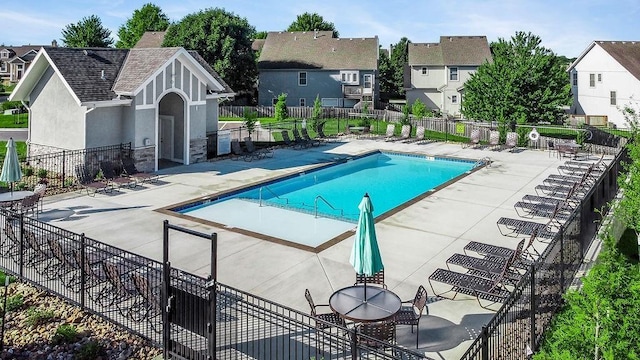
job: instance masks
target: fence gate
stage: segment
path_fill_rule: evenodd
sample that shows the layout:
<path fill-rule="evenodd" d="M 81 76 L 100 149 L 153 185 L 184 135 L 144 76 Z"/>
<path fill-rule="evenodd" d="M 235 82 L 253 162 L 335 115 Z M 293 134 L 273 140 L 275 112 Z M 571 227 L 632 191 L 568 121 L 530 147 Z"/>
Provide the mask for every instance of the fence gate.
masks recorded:
<path fill-rule="evenodd" d="M 211 360 L 215 358 L 216 330 L 216 269 L 217 233 L 205 234 L 170 224 L 165 219 L 163 231 L 163 272 L 162 291 L 163 353 L 164 359 L 176 359 Z M 169 259 L 169 229 L 205 239 L 211 240 L 211 265 L 210 274 L 207 282 L 198 282 L 190 281 L 181 271 L 172 268 Z"/>

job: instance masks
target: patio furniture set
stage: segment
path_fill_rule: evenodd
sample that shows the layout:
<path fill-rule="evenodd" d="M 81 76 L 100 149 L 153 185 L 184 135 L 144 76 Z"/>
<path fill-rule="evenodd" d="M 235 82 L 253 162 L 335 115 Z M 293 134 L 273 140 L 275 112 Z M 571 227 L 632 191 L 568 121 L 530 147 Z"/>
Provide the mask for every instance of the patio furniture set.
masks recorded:
<path fill-rule="evenodd" d="M 568 161 L 558 167 L 559 174 L 550 174 L 541 185 L 536 186 L 536 195 L 526 195 L 513 206 L 520 218 L 502 217 L 496 222 L 501 235 L 512 237 L 525 236 L 514 249 L 473 241 L 464 246 L 464 254 L 455 254 L 446 261 L 447 269 L 439 268 L 429 276 L 429 282 L 433 293 L 440 297 L 449 292 L 454 292 L 453 300 L 459 292 L 476 297 L 480 306 L 485 307 L 480 300 L 486 300 L 492 303 L 502 303 L 509 295 L 526 270 L 540 255 L 534 246 L 535 240 L 546 242 L 554 238 L 561 227 L 568 219 L 606 168 L 603 156 L 596 162 Z M 451 289 L 437 294 L 433 286 L 433 281 L 451 286 Z M 464 272 L 453 271 L 450 266 L 462 268 Z M 470 256 L 466 252 L 475 252 L 480 257 Z"/>
<path fill-rule="evenodd" d="M 103 177 L 97 178 L 97 174 L 93 171 L 85 164 L 78 164 L 75 168 L 76 180 L 81 189 L 86 191 L 88 195 L 93 196 L 98 192 L 109 193 L 116 189 L 125 187 L 134 188 L 144 183 L 156 183 L 160 177 L 156 174 L 148 173 L 138 171 L 132 158 L 126 157 L 117 162 L 107 161 L 100 161 L 99 166 L 99 170 Z"/>

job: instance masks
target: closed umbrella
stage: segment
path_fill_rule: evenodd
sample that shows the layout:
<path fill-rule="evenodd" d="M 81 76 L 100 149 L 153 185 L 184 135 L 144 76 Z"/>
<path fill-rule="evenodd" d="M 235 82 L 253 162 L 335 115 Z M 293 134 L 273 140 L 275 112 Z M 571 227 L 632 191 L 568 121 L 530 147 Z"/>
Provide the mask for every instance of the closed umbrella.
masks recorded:
<path fill-rule="evenodd" d="M 13 193 L 13 183 L 21 180 L 22 174 L 20 165 L 14 141 L 11 137 L 6 145 L 7 150 L 6 153 L 1 173 L 0 174 L 0 180 L 5 182 L 10 183 L 11 191 Z"/>
<path fill-rule="evenodd" d="M 384 269 L 384 267 L 378 246 L 374 223 L 373 210 L 373 206 L 368 194 L 365 194 L 361 202 L 358 207 L 360 211 L 356 234 L 350 258 L 350 262 L 358 274 L 370 276 Z M 366 280 L 364 284 L 365 299 L 366 301 Z"/>

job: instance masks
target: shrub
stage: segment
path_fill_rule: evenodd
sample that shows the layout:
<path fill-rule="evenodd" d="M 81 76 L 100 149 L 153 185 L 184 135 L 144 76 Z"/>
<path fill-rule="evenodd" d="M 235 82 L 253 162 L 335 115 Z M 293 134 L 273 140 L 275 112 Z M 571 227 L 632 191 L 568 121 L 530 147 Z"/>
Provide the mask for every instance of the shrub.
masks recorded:
<path fill-rule="evenodd" d="M 80 347 L 75 355 L 75 359 L 80 360 L 91 360 L 96 359 L 105 354 L 105 350 L 103 346 L 99 343 L 95 341 L 90 341 L 85 343 Z"/>
<path fill-rule="evenodd" d="M 49 310 L 40 309 L 32 307 L 27 310 L 27 315 L 26 322 L 29 326 L 33 327 L 37 325 L 46 323 L 54 319 L 55 315 L 53 311 Z"/>
<path fill-rule="evenodd" d="M 52 338 L 51 342 L 55 345 L 65 343 L 71 343 L 77 340 L 78 334 L 76 327 L 70 324 L 63 324 L 57 328 L 55 333 Z"/>
<path fill-rule="evenodd" d="M 7 297 L 6 309 L 6 313 L 18 310 L 19 309 L 24 305 L 24 299 L 22 294 L 18 294 Z M 1 302 L 0 305 L 2 305 Z"/>
<path fill-rule="evenodd" d="M 288 112 L 286 104 L 287 94 L 283 93 L 278 96 L 277 102 L 275 106 L 275 118 L 276 122 L 280 122 L 286 120 L 288 117 Z"/>
<path fill-rule="evenodd" d="M 416 99 L 413 104 L 411 109 L 414 116 L 418 118 L 422 118 L 426 116 L 427 110 L 426 106 L 425 105 L 420 99 Z"/>
<path fill-rule="evenodd" d="M 26 177 L 32 176 L 34 173 L 34 169 L 31 167 L 27 167 L 23 169 L 23 175 Z"/>
<path fill-rule="evenodd" d="M 39 169 L 37 173 L 38 178 L 42 179 L 47 177 L 48 175 L 48 171 L 45 169 Z"/>
<path fill-rule="evenodd" d="M 244 124 L 250 134 L 252 134 L 255 129 L 255 128 L 257 121 L 258 115 L 257 111 L 253 111 L 248 107 L 244 107 L 243 112 Z"/>

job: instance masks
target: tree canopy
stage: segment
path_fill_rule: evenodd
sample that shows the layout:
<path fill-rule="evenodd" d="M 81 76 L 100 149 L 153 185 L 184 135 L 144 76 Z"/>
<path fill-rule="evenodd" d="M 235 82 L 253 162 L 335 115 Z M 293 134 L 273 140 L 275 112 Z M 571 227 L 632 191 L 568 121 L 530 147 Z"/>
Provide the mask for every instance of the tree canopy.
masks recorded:
<path fill-rule="evenodd" d="M 339 34 L 332 22 L 328 22 L 324 20 L 322 16 L 316 13 L 311 14 L 311 13 L 306 12 L 297 16 L 295 21 L 289 25 L 289 26 L 286 30 L 287 32 L 298 31 L 312 31 L 316 30 L 321 31 L 332 31 L 335 38 L 339 37 Z"/>
<path fill-rule="evenodd" d="M 75 24 L 68 24 L 62 31 L 62 39 L 61 39 L 66 47 L 110 47 L 113 43 L 110 30 L 102 26 L 101 20 L 97 15 L 92 15 L 88 17 L 85 17 Z"/>
<path fill-rule="evenodd" d="M 395 97 L 399 97 L 404 96 L 405 92 L 404 87 L 404 68 L 408 61 L 408 45 L 411 41 L 404 36 L 397 44 L 392 46 L 391 53 L 389 57 L 390 70 L 388 71 L 391 77 L 391 78 L 387 80 L 391 86 L 390 93 Z"/>
<path fill-rule="evenodd" d="M 115 45 L 118 48 L 132 48 L 138 41 L 146 31 L 163 31 L 167 29 L 170 23 L 168 17 L 162 12 L 161 8 L 151 3 L 147 3 L 140 8 L 134 11 L 132 17 L 127 20 L 126 23 L 120 26 L 118 32 L 119 39 Z"/>
<path fill-rule="evenodd" d="M 380 87 L 380 91 L 387 94 L 389 96 L 396 93 L 396 89 L 393 85 L 393 71 L 390 60 L 388 52 L 380 48 L 379 54 L 378 65 L 378 75 Z"/>
<path fill-rule="evenodd" d="M 236 92 L 249 92 L 253 90 L 257 73 L 257 69 L 254 52 L 251 47 L 252 43 L 251 39 L 255 32 L 255 28 L 248 23 L 246 19 L 218 8 L 211 8 L 187 15 L 177 23 L 171 25 L 168 29 L 162 46 L 177 46 L 196 50 L 228 84 Z"/>
<path fill-rule="evenodd" d="M 494 61 L 483 63 L 464 85 L 464 95 L 462 103 L 462 113 L 468 118 L 489 121 L 497 120 L 504 124 L 547 122 L 556 122 L 562 119 L 564 112 L 562 107 L 571 104 L 570 85 L 565 61 L 557 56 L 552 51 L 541 46 L 541 39 L 530 33 L 518 32 L 508 41 L 501 38 L 491 45 Z"/>

